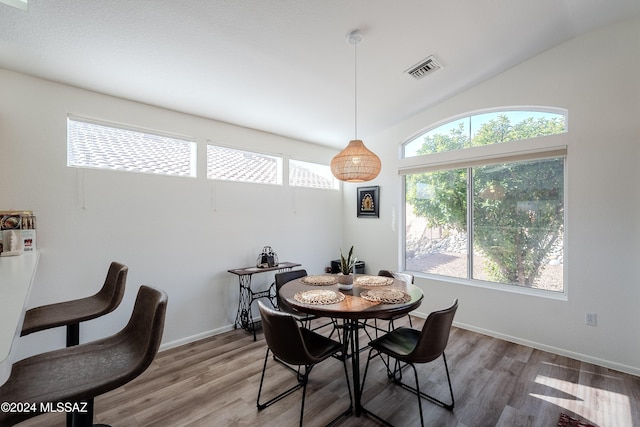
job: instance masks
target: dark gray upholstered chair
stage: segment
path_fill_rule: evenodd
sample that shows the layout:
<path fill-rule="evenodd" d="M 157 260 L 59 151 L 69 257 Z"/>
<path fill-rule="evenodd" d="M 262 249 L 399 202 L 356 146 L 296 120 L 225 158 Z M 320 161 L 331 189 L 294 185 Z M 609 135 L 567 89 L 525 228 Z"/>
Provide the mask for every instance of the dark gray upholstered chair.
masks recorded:
<path fill-rule="evenodd" d="M 263 410 L 302 387 L 302 401 L 300 415 L 300 427 L 303 423 L 306 388 L 311 370 L 317 364 L 329 358 L 336 353 L 342 352 L 344 347 L 341 343 L 299 326 L 298 322 L 289 314 L 274 310 L 269 308 L 260 301 L 258 302 L 265 339 L 268 347 L 266 352 L 257 399 L 257 408 Z M 260 402 L 270 351 L 277 358 L 292 366 L 304 367 L 304 371 L 296 375 L 296 384 L 264 403 Z M 350 400 L 349 407 L 335 418 L 332 423 L 352 412 L 352 398 L 345 358 L 341 357 Z"/>
<path fill-rule="evenodd" d="M 0 388 L 0 401 L 33 403 L 40 410 L 40 404 L 53 403 L 87 402 L 87 413 L 74 413 L 74 427 L 92 426 L 94 397 L 115 389 L 129 382 L 146 370 L 153 360 L 159 348 L 163 332 L 167 300 L 167 295 L 162 291 L 142 285 L 139 290 L 129 322 L 121 331 L 112 336 L 87 343 L 44 353 L 24 359 L 13 364 L 9 379 Z M 10 426 L 40 414 L 36 412 L 0 412 L 0 426 Z"/>
<path fill-rule="evenodd" d="M 379 270 L 378 275 L 380 276 L 393 278 L 405 281 L 406 282 L 412 284 L 414 283 L 414 277 L 411 273 L 393 271 L 387 270 Z"/>
<path fill-rule="evenodd" d="M 329 325 L 333 326 L 332 333 L 328 336 L 331 337 L 336 330 L 337 332 L 337 323 L 333 318 L 326 323 L 311 328 L 311 321 L 319 318 L 316 316 L 300 312 L 282 303 L 278 292 L 283 285 L 288 282 L 297 279 L 307 276 L 306 270 L 301 269 L 299 270 L 294 270 L 275 274 L 276 293 L 277 295 L 278 310 L 290 314 L 306 328 L 316 330 Z M 340 338 L 339 333 L 337 338 Z"/>
<path fill-rule="evenodd" d="M 427 317 L 421 331 L 410 328 L 400 327 L 369 343 L 370 350 L 363 378 L 363 390 L 370 361 L 378 355 L 386 355 L 395 360 L 393 370 L 384 357 L 381 357 L 395 383 L 417 395 L 421 422 L 424 427 L 421 398 L 427 399 L 449 410 L 454 409 L 454 398 L 449 371 L 444 351 L 447 345 L 453 320 L 458 306 L 457 298 L 449 308 L 433 312 Z M 449 387 L 451 403 L 445 403 L 425 393 L 420 390 L 418 374 L 415 364 L 427 363 L 435 360 L 442 355 Z M 402 382 L 402 369 L 407 365 L 413 368 L 415 380 L 415 387 Z M 373 416 L 386 423 L 383 419 L 372 413 Z"/>
<path fill-rule="evenodd" d="M 308 327 L 310 325 L 310 321 L 317 317 L 304 313 L 300 312 L 282 303 L 278 292 L 283 285 L 288 282 L 297 279 L 307 276 L 306 270 L 302 269 L 298 270 L 295 270 L 283 272 L 275 274 L 276 294 L 276 300 L 278 304 L 278 310 L 282 312 L 290 314 L 304 326 Z"/>
<path fill-rule="evenodd" d="M 79 344 L 79 322 L 91 320 L 111 312 L 117 308 L 121 302 L 125 292 L 125 287 L 128 270 L 127 266 L 113 261 L 110 266 L 103 286 L 95 295 L 75 300 L 51 304 L 33 308 L 26 311 L 21 336 L 48 329 L 61 326 L 67 326 L 67 347 Z"/>
<path fill-rule="evenodd" d="M 414 277 L 412 274 L 404 272 L 399 272 L 387 270 L 379 270 L 378 276 L 393 278 L 404 281 L 407 283 L 412 284 L 414 283 Z M 395 329 L 394 321 L 403 317 L 406 316 L 408 317 L 410 327 L 412 327 L 412 323 L 411 316 L 408 314 L 405 315 L 396 316 L 387 320 L 389 320 L 388 329 L 389 331 Z"/>

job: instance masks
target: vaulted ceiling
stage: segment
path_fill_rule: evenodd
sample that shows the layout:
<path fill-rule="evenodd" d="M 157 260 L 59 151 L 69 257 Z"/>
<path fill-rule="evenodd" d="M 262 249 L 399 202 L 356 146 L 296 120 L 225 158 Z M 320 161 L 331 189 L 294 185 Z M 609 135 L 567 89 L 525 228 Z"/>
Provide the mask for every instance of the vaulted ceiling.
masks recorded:
<path fill-rule="evenodd" d="M 640 14 L 640 0 L 455 0 L 191 0 L 28 0 L 28 12 L 0 3 L 0 67 L 91 90 L 175 110 L 334 147 L 342 147 L 354 136 L 355 50 L 345 39 L 350 31 L 358 28 L 364 36 L 357 49 L 358 103 L 358 136 L 364 138 L 395 124 L 409 116 L 574 37 L 605 25 Z M 420 80 L 410 77 L 405 71 L 432 54 L 443 67 Z"/>

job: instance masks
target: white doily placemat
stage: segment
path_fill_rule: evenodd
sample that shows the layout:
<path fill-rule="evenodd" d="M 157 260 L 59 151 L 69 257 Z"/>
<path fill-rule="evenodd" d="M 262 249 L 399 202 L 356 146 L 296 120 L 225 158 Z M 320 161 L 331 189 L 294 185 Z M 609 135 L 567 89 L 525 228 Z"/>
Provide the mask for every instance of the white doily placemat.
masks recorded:
<path fill-rule="evenodd" d="M 411 301 L 410 295 L 403 291 L 398 289 L 372 289 L 361 293 L 360 297 L 368 301 L 375 302 L 379 302 L 391 304 L 402 303 L 406 303 Z"/>
<path fill-rule="evenodd" d="M 345 299 L 345 295 L 339 292 L 331 290 L 321 290 L 311 290 L 303 291 L 299 292 L 294 295 L 294 299 L 298 302 L 308 304 L 322 305 L 339 303 Z"/>
<path fill-rule="evenodd" d="M 332 285 L 337 283 L 337 279 L 333 276 L 321 275 L 316 276 L 307 276 L 303 277 L 300 281 L 305 284 L 319 286 L 323 286 Z"/>
<path fill-rule="evenodd" d="M 393 284 L 393 279 L 391 278 L 380 276 L 358 276 L 355 280 L 355 284 L 362 286 L 367 286 L 371 287 L 378 286 L 385 286 Z"/>

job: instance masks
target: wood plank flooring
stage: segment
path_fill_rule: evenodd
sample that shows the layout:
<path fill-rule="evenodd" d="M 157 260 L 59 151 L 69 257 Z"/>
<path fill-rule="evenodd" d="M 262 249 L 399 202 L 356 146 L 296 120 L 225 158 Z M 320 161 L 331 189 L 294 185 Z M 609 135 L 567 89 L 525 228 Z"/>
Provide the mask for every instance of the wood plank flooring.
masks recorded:
<path fill-rule="evenodd" d="M 446 351 L 457 406 L 451 412 L 423 400 L 424 424 L 432 426 L 471 427 L 555 427 L 560 413 L 563 412 L 602 427 L 640 427 L 640 378 L 586 363 L 496 339 L 454 327 Z M 261 333 L 255 343 L 253 337 L 240 329 L 161 352 L 147 371 L 132 382 L 95 400 L 95 421 L 118 427 L 231 426 L 294 426 L 298 424 L 301 395 L 299 391 L 263 411 L 256 410 L 256 399 L 266 347 Z M 305 426 L 323 426 L 349 404 L 341 362 L 335 358 L 314 367 L 310 377 L 305 408 Z M 416 397 L 388 381 L 382 362 L 377 357 L 369 368 L 363 398 L 365 407 L 383 416 L 397 426 L 420 426 Z M 420 367 L 421 387 L 447 400 L 448 391 L 442 358 Z M 293 374 L 270 359 L 264 393 L 268 393 L 294 381 Z M 65 426 L 65 414 L 46 414 L 24 422 L 19 426 Z M 378 422 L 369 417 L 352 417 L 339 421 L 338 426 L 379 426 Z M 424 320 L 415 318 L 413 326 L 420 329 Z M 366 360 L 366 350 L 361 357 L 362 371 Z M 366 337 L 362 335 L 361 342 L 366 343 Z"/>

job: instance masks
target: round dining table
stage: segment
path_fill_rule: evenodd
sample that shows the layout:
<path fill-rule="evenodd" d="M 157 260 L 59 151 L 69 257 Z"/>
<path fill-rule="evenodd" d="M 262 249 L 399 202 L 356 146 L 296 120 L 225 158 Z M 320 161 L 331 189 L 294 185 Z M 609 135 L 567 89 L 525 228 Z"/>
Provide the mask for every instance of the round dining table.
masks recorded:
<path fill-rule="evenodd" d="M 360 354 L 359 331 L 367 319 L 389 319 L 409 313 L 419 307 L 423 299 L 423 291 L 416 286 L 398 279 L 384 278 L 380 276 L 356 275 L 352 289 L 348 290 L 340 289 L 335 276 L 323 275 L 321 276 L 308 276 L 288 282 L 280 288 L 279 293 L 282 302 L 295 310 L 317 316 L 344 320 L 343 342 L 345 346 L 344 355 L 347 356 L 349 349 L 352 362 L 355 416 L 368 412 L 362 405 L 361 399 L 362 393 L 360 382 Z"/>

